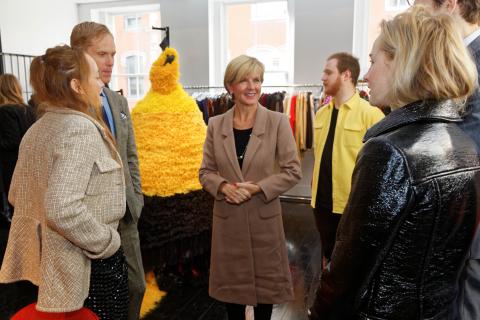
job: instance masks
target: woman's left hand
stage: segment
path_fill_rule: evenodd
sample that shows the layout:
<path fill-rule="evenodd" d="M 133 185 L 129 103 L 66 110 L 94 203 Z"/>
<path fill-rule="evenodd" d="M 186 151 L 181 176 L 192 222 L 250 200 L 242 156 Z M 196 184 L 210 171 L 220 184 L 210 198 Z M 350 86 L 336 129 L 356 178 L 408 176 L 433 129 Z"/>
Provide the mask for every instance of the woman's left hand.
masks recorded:
<path fill-rule="evenodd" d="M 239 188 L 243 188 L 247 190 L 251 195 L 261 192 L 261 190 L 259 186 L 252 181 L 246 181 L 248 182 L 243 182 L 235 183 L 235 185 Z"/>

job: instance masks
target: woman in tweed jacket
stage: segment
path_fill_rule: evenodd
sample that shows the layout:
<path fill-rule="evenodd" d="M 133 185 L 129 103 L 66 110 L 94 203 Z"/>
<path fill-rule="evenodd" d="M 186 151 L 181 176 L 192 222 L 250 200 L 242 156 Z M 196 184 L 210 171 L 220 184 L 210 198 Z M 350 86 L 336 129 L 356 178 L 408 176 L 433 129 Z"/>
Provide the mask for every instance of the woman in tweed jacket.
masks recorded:
<path fill-rule="evenodd" d="M 42 312 L 57 313 L 76 311 L 87 305 L 103 319 L 125 319 L 128 304 L 127 271 L 120 245 L 120 238 L 116 228 L 125 211 L 125 186 L 121 160 L 117 152 L 111 135 L 101 119 L 99 94 L 102 86 L 95 61 L 89 56 L 65 45 L 47 50 L 45 55 L 35 58 L 31 66 L 31 83 L 44 111 L 42 117 L 27 131 L 20 145 L 19 156 L 13 177 L 9 194 L 9 200 L 15 208 L 6 252 L 0 274 L 0 282 L 12 282 L 25 279 L 39 286 L 37 309 Z"/>

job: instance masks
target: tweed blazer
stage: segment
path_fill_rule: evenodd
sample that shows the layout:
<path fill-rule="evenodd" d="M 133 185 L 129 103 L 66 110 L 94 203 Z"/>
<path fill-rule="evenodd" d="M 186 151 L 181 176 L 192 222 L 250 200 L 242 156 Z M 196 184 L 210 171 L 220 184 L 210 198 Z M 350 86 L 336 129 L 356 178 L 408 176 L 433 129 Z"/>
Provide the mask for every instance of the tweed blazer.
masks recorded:
<path fill-rule="evenodd" d="M 209 293 L 215 299 L 226 302 L 249 305 L 255 305 L 259 303 L 272 304 L 282 303 L 293 299 L 293 290 L 285 241 L 279 195 L 293 187 L 301 178 L 301 171 L 294 137 L 286 116 L 277 112 L 270 111 L 259 105 L 251 136 L 248 143 L 242 168 L 240 168 L 237 157 L 233 129 L 233 118 L 234 108 L 221 115 L 210 118 L 204 148 L 203 159 L 199 174 L 202 187 L 215 197 L 213 220 Z M 253 195 L 251 199 L 239 205 L 228 203 L 218 189 L 223 182 L 233 183 L 253 180 L 263 191 Z"/>
<path fill-rule="evenodd" d="M 124 166 L 124 171 L 126 190 L 126 200 L 131 216 L 136 223 L 140 217 L 143 204 L 143 198 L 137 151 L 131 118 L 127 101 L 123 96 L 105 87 L 103 90 L 108 100 L 111 109 L 116 132 L 116 142 L 118 151 Z"/>
<path fill-rule="evenodd" d="M 9 194 L 9 200 L 15 208 L 6 251 L 0 274 L 0 282 L 12 282 L 20 280 L 29 280 L 39 287 L 37 310 L 49 312 L 66 312 L 80 309 L 88 295 L 90 283 L 91 259 L 98 259 L 110 257 L 120 248 L 120 238 L 116 228 L 125 211 L 125 185 L 120 158 L 113 144 L 108 141 L 101 125 L 86 114 L 68 109 L 50 108 L 27 132 L 21 142 L 18 161 L 14 173 Z"/>

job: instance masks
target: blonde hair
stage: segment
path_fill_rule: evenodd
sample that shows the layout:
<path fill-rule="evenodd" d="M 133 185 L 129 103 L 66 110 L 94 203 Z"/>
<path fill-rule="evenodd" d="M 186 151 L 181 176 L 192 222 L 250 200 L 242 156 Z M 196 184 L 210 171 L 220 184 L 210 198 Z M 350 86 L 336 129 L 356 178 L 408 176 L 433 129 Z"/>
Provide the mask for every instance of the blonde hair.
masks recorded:
<path fill-rule="evenodd" d="M 20 104 L 24 105 L 25 103 L 22 94 L 22 89 L 20 84 L 18 80 L 14 75 L 10 74 L 4 74 L 0 76 L 0 105 L 13 104 Z"/>
<path fill-rule="evenodd" d="M 477 74 L 476 67 L 463 42 L 460 34 L 451 17 L 444 14 L 432 15 L 422 6 L 415 6 L 407 11 L 396 16 L 393 20 L 381 22 L 381 33 L 378 39 L 380 48 L 392 62 L 393 76 L 391 89 L 388 96 L 392 107 L 398 107 L 419 100 L 431 100 L 440 101 L 450 99 L 463 100 L 473 93 L 477 83 Z"/>
<path fill-rule="evenodd" d="M 259 74 L 262 83 L 264 79 L 264 74 L 265 68 L 263 64 L 256 58 L 245 55 L 240 55 L 229 62 L 225 71 L 224 80 L 224 86 L 228 92 L 228 86 L 239 82 L 246 76 L 252 73 Z"/>
<path fill-rule="evenodd" d="M 84 50 L 87 50 L 93 44 L 93 40 L 100 37 L 107 35 L 113 36 L 108 27 L 103 24 L 98 23 L 89 21 L 77 24 L 73 29 L 70 36 L 70 43 L 71 47 L 78 47 Z"/>

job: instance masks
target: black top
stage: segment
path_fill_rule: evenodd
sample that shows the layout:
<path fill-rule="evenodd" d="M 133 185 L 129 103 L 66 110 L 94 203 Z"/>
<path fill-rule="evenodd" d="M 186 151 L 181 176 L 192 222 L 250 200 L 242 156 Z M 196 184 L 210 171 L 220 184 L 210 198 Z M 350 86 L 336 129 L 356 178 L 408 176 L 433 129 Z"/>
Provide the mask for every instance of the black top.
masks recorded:
<path fill-rule="evenodd" d="M 234 133 L 235 145 L 237 158 L 239 163 L 240 168 L 242 168 L 244 158 L 246 153 L 247 147 L 251 133 L 252 133 L 253 128 L 245 129 L 239 130 L 241 129 L 237 129 L 233 128 Z"/>
<path fill-rule="evenodd" d="M 316 208 L 325 211 L 332 211 L 333 206 L 332 187 L 332 155 L 333 147 L 336 125 L 338 114 L 338 110 L 334 106 L 332 113 L 329 130 L 326 141 L 323 149 L 319 173 L 319 177 L 318 181 L 316 203 Z"/>
<path fill-rule="evenodd" d="M 22 105 L 2 105 L 0 108 L 0 179 L 4 181 L 0 181 L 0 195 L 4 191 L 6 196 L 8 194 L 10 183 L 18 156 L 19 147 L 22 137 L 35 120 L 35 116 L 33 111 L 30 107 Z M 2 199 L 0 198 L 0 205 L 4 205 Z"/>

